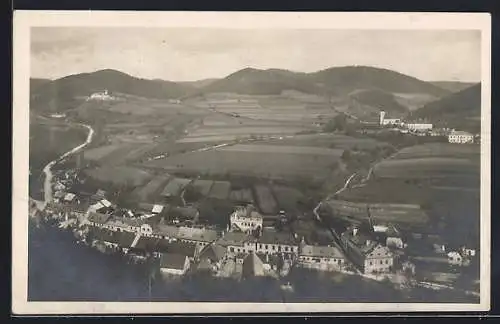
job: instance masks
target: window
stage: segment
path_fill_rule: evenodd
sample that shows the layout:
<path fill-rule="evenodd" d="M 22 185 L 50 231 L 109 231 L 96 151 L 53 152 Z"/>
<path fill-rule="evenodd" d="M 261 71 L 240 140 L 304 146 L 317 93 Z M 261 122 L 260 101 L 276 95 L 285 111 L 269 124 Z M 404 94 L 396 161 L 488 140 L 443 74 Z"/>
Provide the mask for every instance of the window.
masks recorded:
<path fill-rule="evenodd" d="M 238 247 L 237 252 L 240 252 L 240 249 Z"/>
<path fill-rule="evenodd" d="M 286 247 L 283 249 L 287 252 L 290 250 L 288 249 L 290 248 Z"/>
<path fill-rule="evenodd" d="M 268 249 L 268 245 L 266 243 L 265 247 L 266 251 Z"/>
<path fill-rule="evenodd" d="M 383 260 L 380 260 L 380 264 L 382 265 L 383 264 Z"/>
<path fill-rule="evenodd" d="M 259 244 L 259 248 L 262 249 L 262 244 Z"/>
<path fill-rule="evenodd" d="M 369 262 L 370 266 L 373 265 L 372 261 Z"/>
<path fill-rule="evenodd" d="M 276 250 L 276 246 L 273 245 L 272 248 L 272 250 Z"/>
<path fill-rule="evenodd" d="M 234 248 L 232 247 L 230 247 L 230 252 L 234 252 Z"/>
<path fill-rule="evenodd" d="M 385 263 L 387 265 L 389 263 L 387 259 L 386 258 Z"/>

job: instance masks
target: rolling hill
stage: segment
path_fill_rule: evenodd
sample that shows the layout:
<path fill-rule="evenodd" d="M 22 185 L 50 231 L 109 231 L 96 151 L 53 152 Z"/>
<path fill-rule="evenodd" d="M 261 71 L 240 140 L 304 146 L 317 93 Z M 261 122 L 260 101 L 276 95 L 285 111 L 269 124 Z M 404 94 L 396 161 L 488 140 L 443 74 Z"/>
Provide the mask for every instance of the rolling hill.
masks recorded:
<path fill-rule="evenodd" d="M 32 109 L 55 111 L 63 111 L 67 109 L 73 108 L 81 101 L 77 98 L 87 96 L 95 92 L 106 89 L 111 92 L 119 92 L 137 96 L 161 99 L 179 98 L 192 89 L 191 87 L 173 82 L 160 80 L 151 80 L 136 78 L 122 72 L 107 69 L 91 73 L 85 73 L 67 76 L 50 82 L 44 83 L 34 89 L 31 94 L 30 105 Z"/>
<path fill-rule="evenodd" d="M 373 106 L 377 105 L 379 109 L 384 110 L 387 112 L 402 113 L 407 112 L 408 108 L 398 102 L 393 94 L 379 90 L 372 89 L 374 90 L 358 90 L 351 93 L 349 97 L 364 105 Z"/>
<path fill-rule="evenodd" d="M 437 97 L 442 97 L 450 92 L 424 81 L 390 70 L 365 66 L 347 66 L 345 67 L 336 67 L 308 74 L 307 77 L 311 82 L 324 87 L 335 94 L 343 94 L 362 89 L 377 90 L 393 93 L 427 94 Z"/>
<path fill-rule="evenodd" d="M 477 130 L 477 126 L 480 126 L 481 106 L 481 84 L 479 83 L 458 92 L 457 92 L 438 100 L 425 105 L 414 113 L 414 117 L 427 119 L 439 125 L 472 130 Z"/>
<path fill-rule="evenodd" d="M 451 92 L 458 92 L 463 90 L 476 84 L 476 83 L 467 82 L 449 81 L 437 81 L 433 82 L 429 82 L 432 84 L 443 89 L 447 90 Z"/>
<path fill-rule="evenodd" d="M 304 73 L 297 73 L 289 71 L 276 69 L 261 70 L 252 68 L 247 68 L 236 72 L 222 79 L 216 81 L 206 86 L 201 88 L 201 92 L 205 93 L 224 92 L 253 95 L 278 95 L 285 90 L 294 90 L 306 93 L 321 93 L 321 89 L 306 78 Z"/>

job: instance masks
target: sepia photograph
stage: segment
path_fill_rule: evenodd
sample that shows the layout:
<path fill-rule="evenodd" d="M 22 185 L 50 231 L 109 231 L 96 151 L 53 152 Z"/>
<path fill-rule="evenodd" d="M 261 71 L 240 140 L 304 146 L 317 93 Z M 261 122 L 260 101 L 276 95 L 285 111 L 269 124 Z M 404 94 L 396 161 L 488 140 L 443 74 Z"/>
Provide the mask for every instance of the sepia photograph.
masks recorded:
<path fill-rule="evenodd" d="M 340 312 L 489 310 L 490 278 L 490 15 L 445 13 L 113 12 L 18 11 L 14 13 L 13 198 L 13 311 L 18 314 Z"/>

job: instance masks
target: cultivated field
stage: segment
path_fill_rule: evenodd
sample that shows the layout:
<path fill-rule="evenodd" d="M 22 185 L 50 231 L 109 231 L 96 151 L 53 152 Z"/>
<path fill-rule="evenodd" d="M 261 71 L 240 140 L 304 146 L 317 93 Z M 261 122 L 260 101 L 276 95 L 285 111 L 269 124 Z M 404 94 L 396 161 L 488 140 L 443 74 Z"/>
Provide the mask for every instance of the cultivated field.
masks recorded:
<path fill-rule="evenodd" d="M 339 134 L 333 134 L 321 133 L 319 134 L 308 134 L 296 135 L 292 138 L 284 138 L 280 140 L 278 139 L 265 141 L 265 144 L 272 145 L 304 146 L 319 147 L 342 149 L 354 149 L 356 148 L 362 150 L 385 146 L 390 144 L 382 142 L 369 138 L 357 138 Z"/>
<path fill-rule="evenodd" d="M 86 170 L 85 169 L 85 174 L 91 178 L 97 181 L 101 182 L 110 183 L 117 186 L 128 185 L 135 187 L 143 185 L 152 179 L 152 175 L 148 172 L 140 169 L 130 167 L 122 166 L 103 166 Z"/>
<path fill-rule="evenodd" d="M 265 185 L 255 185 L 254 190 L 259 208 L 263 214 L 277 214 L 279 210 L 278 209 L 278 204 L 274 198 L 271 190 L 269 186 Z"/>
<path fill-rule="evenodd" d="M 161 196 L 168 197 L 178 196 L 184 188 L 192 182 L 192 179 L 180 178 L 172 178 L 167 184 L 161 193 Z"/>
<path fill-rule="evenodd" d="M 468 158 L 476 160 L 480 155 L 480 149 L 479 145 L 464 145 L 445 143 L 427 143 L 429 144 L 420 145 L 404 148 L 394 155 L 393 159 L 411 159 L 431 157 L 464 158 Z"/>
<path fill-rule="evenodd" d="M 163 189 L 171 177 L 169 174 L 165 174 L 155 177 L 144 186 L 137 188 L 132 194 L 142 200 L 148 200 L 158 194 L 161 189 Z"/>
<path fill-rule="evenodd" d="M 192 184 L 192 185 L 201 195 L 205 197 L 206 196 L 209 194 L 211 189 L 214 182 L 215 181 L 210 180 L 196 179 Z"/>
<path fill-rule="evenodd" d="M 267 146 L 256 146 L 252 149 L 247 146 L 235 146 L 236 148 L 230 146 L 201 152 L 195 152 L 176 155 L 165 159 L 150 161 L 143 164 L 147 167 L 159 168 L 168 171 L 220 175 L 228 174 L 275 178 L 295 178 L 299 175 L 318 177 L 324 177 L 336 167 L 336 162 L 342 154 L 343 150 L 322 149 L 321 154 L 311 154 L 310 149 L 299 147 L 291 149 L 287 148 L 280 152 Z"/>
<path fill-rule="evenodd" d="M 394 159 L 386 160 L 376 165 L 373 171 L 373 176 L 380 178 L 404 178 L 408 179 L 413 178 L 430 178 L 460 176 L 477 174 L 479 176 L 479 169 L 478 164 L 467 159 L 439 157 L 430 157 L 428 158 L 420 158 Z"/>
<path fill-rule="evenodd" d="M 271 188 L 280 210 L 283 210 L 287 212 L 294 212 L 298 210 L 300 202 L 304 200 L 305 198 L 304 194 L 299 190 L 295 188 L 287 186 L 281 185 L 272 185 Z"/>
<path fill-rule="evenodd" d="M 231 187 L 231 183 L 227 181 L 214 181 L 209 192 L 208 197 L 211 198 L 224 200 L 228 198 L 230 191 Z"/>

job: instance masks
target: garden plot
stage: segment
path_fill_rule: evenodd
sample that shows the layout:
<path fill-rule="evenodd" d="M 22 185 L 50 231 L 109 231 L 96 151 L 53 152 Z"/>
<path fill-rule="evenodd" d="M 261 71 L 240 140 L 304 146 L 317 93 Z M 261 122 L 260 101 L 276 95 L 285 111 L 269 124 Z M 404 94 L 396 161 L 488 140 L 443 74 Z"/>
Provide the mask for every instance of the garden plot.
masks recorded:
<path fill-rule="evenodd" d="M 394 157 L 394 159 L 409 159 L 429 157 L 475 158 L 480 158 L 480 147 L 477 145 L 460 145 L 445 143 L 427 143 L 429 144 L 418 145 L 410 147 L 405 148 L 399 151 Z"/>
<path fill-rule="evenodd" d="M 180 178 L 172 178 L 167 184 L 163 190 L 160 195 L 164 197 L 172 197 L 180 195 L 180 194 L 184 188 L 192 182 L 192 179 Z"/>
<path fill-rule="evenodd" d="M 229 195 L 231 187 L 231 183 L 226 181 L 214 181 L 208 195 L 209 198 L 221 199 L 222 200 L 227 199 Z"/>
<path fill-rule="evenodd" d="M 169 174 L 165 174 L 156 177 L 149 181 L 145 186 L 137 188 L 134 190 L 133 195 L 141 199 L 142 200 L 146 200 L 149 198 L 154 196 L 164 187 L 171 177 Z"/>
<path fill-rule="evenodd" d="M 254 203 L 254 200 L 253 195 L 251 189 L 245 188 L 246 189 L 232 190 L 230 193 L 229 199 L 235 202 L 241 203 L 252 204 Z"/>
<path fill-rule="evenodd" d="M 284 210 L 288 212 L 293 212 L 297 210 L 301 201 L 303 201 L 305 197 L 302 192 L 295 188 L 287 186 L 281 185 L 272 185 L 272 191 L 276 199 L 280 209 Z"/>
<path fill-rule="evenodd" d="M 208 193 L 209 195 L 211 189 L 214 182 L 213 180 L 209 180 L 197 179 L 192 184 L 192 185 L 203 197 L 208 196 Z"/>

